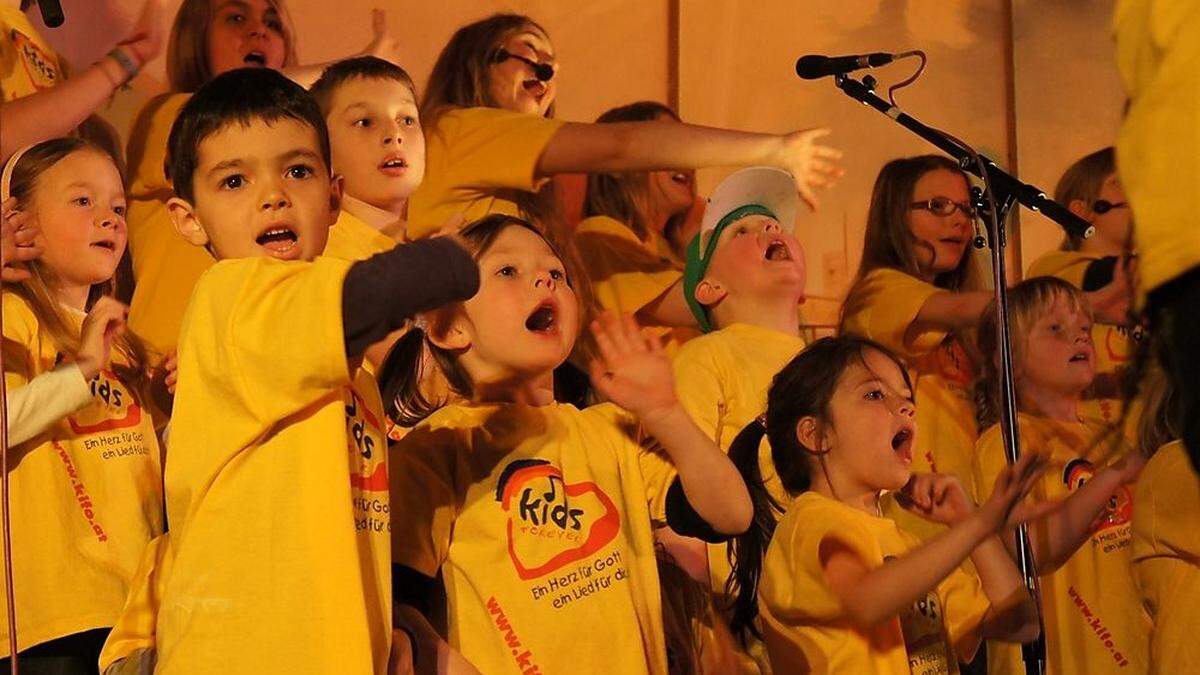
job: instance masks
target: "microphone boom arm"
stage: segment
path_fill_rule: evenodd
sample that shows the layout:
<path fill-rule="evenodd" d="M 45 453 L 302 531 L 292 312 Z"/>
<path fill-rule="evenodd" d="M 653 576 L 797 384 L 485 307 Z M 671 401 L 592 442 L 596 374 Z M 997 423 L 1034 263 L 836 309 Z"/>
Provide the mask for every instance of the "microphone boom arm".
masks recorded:
<path fill-rule="evenodd" d="M 989 182 L 997 192 L 1009 194 L 1019 203 L 1033 211 L 1041 213 L 1058 224 L 1070 235 L 1082 238 L 1089 238 L 1096 232 L 1093 226 L 1058 203 L 1046 197 L 1043 191 L 1032 185 L 1023 182 L 1002 169 L 991 158 L 981 155 L 987 175 L 981 175 L 971 151 L 939 131 L 920 122 L 875 94 L 871 87 L 844 74 L 835 77 L 836 86 L 850 97 L 879 111 L 956 159 L 963 170 Z"/>

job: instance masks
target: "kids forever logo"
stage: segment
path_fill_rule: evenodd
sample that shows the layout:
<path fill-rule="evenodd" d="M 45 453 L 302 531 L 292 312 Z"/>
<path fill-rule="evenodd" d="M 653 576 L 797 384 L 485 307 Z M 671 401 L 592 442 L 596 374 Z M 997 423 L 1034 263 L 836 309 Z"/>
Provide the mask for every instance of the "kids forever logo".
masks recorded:
<path fill-rule="evenodd" d="M 561 470 L 543 459 L 526 459 L 512 462 L 503 471 L 497 485 L 496 498 L 507 517 L 507 544 L 509 556 L 521 580 L 536 579 L 596 553 L 610 543 L 619 532 L 620 515 L 613 501 L 593 482 L 566 483 Z"/>

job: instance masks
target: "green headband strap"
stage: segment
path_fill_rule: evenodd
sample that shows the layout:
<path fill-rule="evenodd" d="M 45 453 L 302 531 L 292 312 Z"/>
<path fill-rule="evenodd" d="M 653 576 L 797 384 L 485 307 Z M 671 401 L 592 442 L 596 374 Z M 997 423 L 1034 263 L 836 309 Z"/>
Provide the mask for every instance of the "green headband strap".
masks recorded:
<path fill-rule="evenodd" d="M 728 225 L 747 216 L 760 215 L 778 218 L 769 208 L 759 204 L 747 204 L 731 211 L 719 220 L 712 230 L 701 254 L 701 247 L 704 233 L 697 234 L 688 245 L 683 280 L 685 298 L 702 331 L 706 333 L 713 330 L 707 310 L 695 297 L 695 290 L 704 277 L 723 231 Z"/>

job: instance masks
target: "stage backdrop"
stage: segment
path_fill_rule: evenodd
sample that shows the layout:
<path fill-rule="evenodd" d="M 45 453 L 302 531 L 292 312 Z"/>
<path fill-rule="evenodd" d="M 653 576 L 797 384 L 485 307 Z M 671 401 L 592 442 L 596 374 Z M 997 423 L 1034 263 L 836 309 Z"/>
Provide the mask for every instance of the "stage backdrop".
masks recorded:
<path fill-rule="evenodd" d="M 785 0 L 440 0 L 434 3 L 391 0 L 293 0 L 288 3 L 297 29 L 299 57 L 307 62 L 331 59 L 361 50 L 370 39 L 370 8 L 385 8 L 392 31 L 404 43 L 405 64 L 421 87 L 441 46 L 459 25 L 502 10 L 531 14 L 551 32 L 561 64 L 559 117 L 588 122 L 610 107 L 639 99 L 658 99 L 674 104 L 687 122 L 778 132 L 813 126 L 832 127 L 830 141 L 846 151 L 846 176 L 835 189 L 824 194 L 820 211 L 803 215 L 797 231 L 809 254 L 810 322 L 832 324 L 837 303 L 857 269 L 869 191 L 878 168 L 890 158 L 934 150 L 883 116 L 850 100 L 833 87 L 831 80 L 801 81 L 793 74 L 796 57 L 809 53 L 837 54 L 924 49 L 930 57 L 924 77 L 898 95 L 900 106 L 919 119 L 954 133 L 1049 193 L 1064 167 L 1082 155 L 1112 143 L 1124 98 L 1113 63 L 1110 33 L 1111 0 L 845 0 L 814 2 Z M 111 0 L 109 10 L 97 9 L 95 0 L 63 0 L 68 24 L 47 34 L 76 68 L 96 60 L 134 16 L 142 0 Z M 104 115 L 124 134 L 143 101 L 167 87 L 161 58 L 113 101 Z M 1056 225 L 1038 215 L 1022 212 L 1010 261 L 1023 267 L 1062 239 Z M 906 77 L 916 62 L 907 60 L 875 72 L 884 86 Z M 711 188 L 729 169 L 702 171 L 701 191 Z M 163 22 L 168 28 L 179 0 L 166 0 Z"/>

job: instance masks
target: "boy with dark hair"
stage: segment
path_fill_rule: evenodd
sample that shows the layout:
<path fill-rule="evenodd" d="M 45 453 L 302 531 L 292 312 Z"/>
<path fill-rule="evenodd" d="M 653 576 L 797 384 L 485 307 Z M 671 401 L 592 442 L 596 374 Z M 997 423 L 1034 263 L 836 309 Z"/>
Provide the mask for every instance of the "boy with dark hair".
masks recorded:
<path fill-rule="evenodd" d="M 210 250 L 219 261 L 198 282 L 184 319 L 179 346 L 179 371 L 166 482 L 172 568 L 163 584 L 157 624 L 158 672 L 386 672 L 391 636 L 388 481 L 379 395 L 352 385 L 363 351 L 420 311 L 472 297 L 479 284 L 474 259 L 450 239 L 440 238 L 399 247 L 358 262 L 320 256 L 339 211 L 341 181 L 331 173 L 328 134 L 318 105 L 304 90 L 270 69 L 244 69 L 218 76 L 185 105 L 170 135 L 167 166 L 178 196 L 167 203 L 174 224 L 187 241 Z"/>

